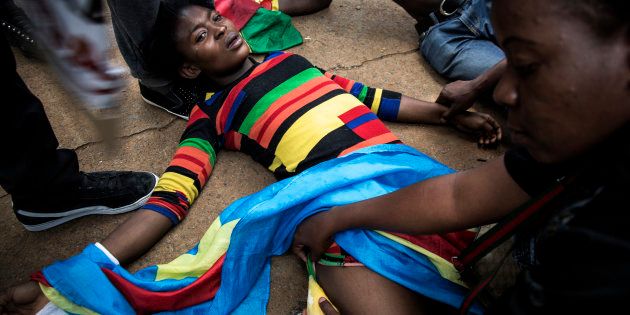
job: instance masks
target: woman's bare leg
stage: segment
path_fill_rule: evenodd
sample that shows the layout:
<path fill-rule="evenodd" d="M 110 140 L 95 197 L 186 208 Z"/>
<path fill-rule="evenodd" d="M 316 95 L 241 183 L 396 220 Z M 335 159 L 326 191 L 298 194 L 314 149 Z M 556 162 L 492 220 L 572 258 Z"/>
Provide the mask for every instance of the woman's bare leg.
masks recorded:
<path fill-rule="evenodd" d="M 339 309 L 341 314 L 445 314 L 451 313 L 454 309 L 422 296 L 396 283 L 391 281 L 364 267 L 330 267 L 317 265 L 316 269 L 318 281 L 333 304 Z"/>

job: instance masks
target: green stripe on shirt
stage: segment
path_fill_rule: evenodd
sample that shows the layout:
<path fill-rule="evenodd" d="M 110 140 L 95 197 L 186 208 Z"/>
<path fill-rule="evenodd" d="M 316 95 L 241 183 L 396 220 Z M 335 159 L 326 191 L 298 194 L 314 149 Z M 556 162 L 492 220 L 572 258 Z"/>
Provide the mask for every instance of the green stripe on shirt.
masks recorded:
<path fill-rule="evenodd" d="M 364 85 L 360 93 L 357 98 L 362 102 L 364 102 L 366 96 L 368 91 L 368 87 Z"/>
<path fill-rule="evenodd" d="M 216 159 L 216 154 L 213 148 L 209 143 L 208 141 L 198 138 L 189 138 L 182 141 L 179 146 L 181 147 L 184 146 L 191 146 L 199 149 L 209 154 L 211 164 L 214 166 Z"/>
<path fill-rule="evenodd" d="M 263 96 L 253 107 L 244 120 L 239 129 L 240 133 L 248 135 L 252 127 L 256 122 L 268 109 L 276 100 L 311 80 L 322 76 L 321 72 L 315 68 L 309 68 L 297 74 L 273 89 Z"/>

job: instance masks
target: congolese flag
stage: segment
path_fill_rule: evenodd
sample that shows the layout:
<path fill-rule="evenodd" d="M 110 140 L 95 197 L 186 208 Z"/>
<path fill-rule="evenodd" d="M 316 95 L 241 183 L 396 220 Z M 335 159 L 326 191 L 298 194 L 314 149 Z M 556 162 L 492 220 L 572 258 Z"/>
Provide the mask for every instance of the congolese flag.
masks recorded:
<path fill-rule="evenodd" d="M 285 253 L 290 247 L 296 227 L 308 216 L 335 206 L 356 202 L 392 192 L 406 186 L 436 176 L 451 173 L 450 169 L 414 149 L 402 144 L 390 144 L 368 147 L 338 158 L 321 163 L 295 176 L 273 184 L 258 192 L 235 201 L 216 218 L 202 239 L 193 249 L 167 264 L 148 267 L 132 274 L 127 271 L 96 244 L 88 246 L 81 254 L 44 268 L 38 279 L 45 294 L 55 304 L 68 312 L 80 314 L 107 314 L 160 313 L 265 314 L 269 294 L 270 272 L 270 257 Z M 468 290 L 461 282 L 448 256 L 457 253 L 451 249 L 454 245 L 469 242 L 468 233 L 433 236 L 419 239 L 368 230 L 351 230 L 335 234 L 336 243 L 370 269 L 418 293 L 455 307 L 460 305 Z M 478 314 L 483 311 L 477 304 L 471 311 Z"/>

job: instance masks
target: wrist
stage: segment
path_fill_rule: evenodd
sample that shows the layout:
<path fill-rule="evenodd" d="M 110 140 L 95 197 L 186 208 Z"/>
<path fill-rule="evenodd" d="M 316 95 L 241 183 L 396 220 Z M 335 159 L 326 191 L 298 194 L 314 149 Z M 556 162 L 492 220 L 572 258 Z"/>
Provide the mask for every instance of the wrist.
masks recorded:
<path fill-rule="evenodd" d="M 476 93 L 479 94 L 483 93 L 488 90 L 493 88 L 497 83 L 500 78 L 504 72 L 507 64 L 506 59 L 505 59 L 500 62 L 474 79 L 472 83 Z"/>

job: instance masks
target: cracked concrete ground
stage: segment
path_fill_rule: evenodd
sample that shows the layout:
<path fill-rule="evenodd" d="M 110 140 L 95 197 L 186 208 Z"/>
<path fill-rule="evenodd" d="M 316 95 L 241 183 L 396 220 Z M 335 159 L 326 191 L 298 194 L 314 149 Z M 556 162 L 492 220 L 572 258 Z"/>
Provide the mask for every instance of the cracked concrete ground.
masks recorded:
<path fill-rule="evenodd" d="M 430 69 L 417 50 L 418 39 L 414 26 L 414 20 L 392 2 L 372 0 L 334 0 L 329 9 L 313 15 L 294 18 L 294 23 L 305 39 L 304 44 L 289 50 L 307 57 L 314 64 L 342 75 L 368 84 L 400 91 L 410 96 L 425 100 L 435 100 L 446 81 Z M 36 96 L 41 99 L 62 147 L 75 149 L 83 171 L 111 170 L 144 170 L 161 174 L 169 162 L 186 122 L 144 103 L 139 94 L 137 81 L 128 76 L 128 86 L 122 95 L 123 116 L 118 136 L 119 149 L 114 153 L 109 153 L 86 115 L 77 110 L 77 104 L 60 86 L 48 65 L 24 59 L 16 50 L 18 71 Z M 66 258 L 78 252 L 89 243 L 101 240 L 131 214 L 85 217 L 45 232 L 33 233 L 25 230 L 12 213 L 10 196 L 0 190 L 0 212 L 5 219 L 0 222 L 0 289 L 28 280 L 31 273 L 56 260 Z M 273 176 L 263 167 L 241 153 L 224 151 L 219 153 L 216 167 L 208 183 L 186 219 L 169 233 L 147 254 L 129 267 L 133 271 L 148 265 L 168 262 L 194 245 L 220 211 L 237 198 L 257 191 L 274 181 Z M 388 123 L 389 128 L 405 142 L 457 170 L 473 168 L 501 154 L 505 149 L 479 150 L 472 138 L 447 127 L 439 126 L 424 126 Z M 305 306 L 306 290 L 306 273 L 300 262 L 290 254 L 272 259 L 271 299 L 268 308 L 269 314 L 288 314 Z M 113 57 L 118 64 L 125 65 L 118 52 L 110 26 L 109 31 Z M 476 107 L 481 111 L 493 111 L 483 107 Z"/>

